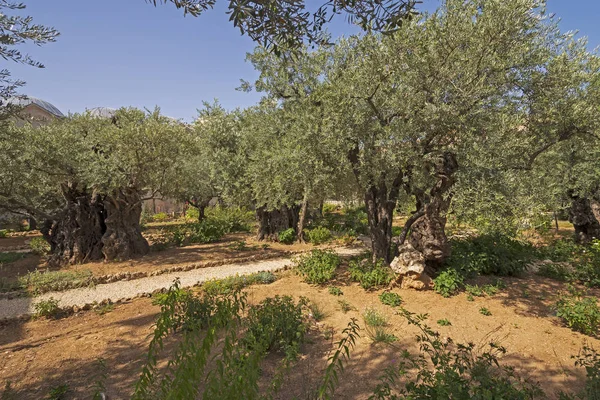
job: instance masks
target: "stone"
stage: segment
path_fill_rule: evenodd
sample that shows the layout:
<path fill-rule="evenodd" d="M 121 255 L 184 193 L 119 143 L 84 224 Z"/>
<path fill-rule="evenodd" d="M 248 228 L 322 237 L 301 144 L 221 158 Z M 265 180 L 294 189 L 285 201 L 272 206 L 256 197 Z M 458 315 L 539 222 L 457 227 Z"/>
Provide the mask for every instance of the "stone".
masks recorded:
<path fill-rule="evenodd" d="M 431 288 L 433 283 L 432 279 L 426 273 L 426 261 L 424 255 L 410 244 L 405 244 L 399 248 L 399 255 L 394 259 L 390 265 L 391 269 L 397 274 L 402 289 L 407 289 L 426 290 Z"/>

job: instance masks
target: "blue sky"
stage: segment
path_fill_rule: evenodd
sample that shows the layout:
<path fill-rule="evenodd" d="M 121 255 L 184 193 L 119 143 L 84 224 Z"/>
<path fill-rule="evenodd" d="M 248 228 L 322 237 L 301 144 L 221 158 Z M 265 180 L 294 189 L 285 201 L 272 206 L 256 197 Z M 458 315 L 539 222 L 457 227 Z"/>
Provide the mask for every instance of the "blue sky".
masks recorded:
<path fill-rule="evenodd" d="M 240 79 L 251 80 L 257 76 L 251 65 L 245 62 L 245 54 L 254 48 L 253 42 L 231 25 L 225 12 L 225 1 L 216 1 L 220 5 L 197 18 L 185 16 L 173 6 L 152 7 L 143 0 L 26 0 L 27 14 L 33 16 L 35 22 L 53 26 L 62 33 L 57 42 L 41 47 L 28 46 L 23 48 L 46 65 L 46 69 L 37 69 L 3 61 L 0 68 L 8 67 L 14 78 L 25 80 L 27 85 L 22 92 L 51 102 L 64 112 L 80 112 L 96 106 L 117 107 L 123 106 L 148 107 L 160 106 L 164 114 L 189 121 L 194 118 L 203 100 L 211 101 L 217 97 L 226 108 L 244 107 L 256 103 L 259 94 L 235 91 Z M 600 46 L 600 0 L 548 0 L 548 10 L 562 18 L 561 26 L 562 30 L 576 30 L 589 38 L 590 47 Z M 335 35 L 350 33 L 353 29 L 340 18 L 328 29 Z M 439 4 L 439 0 L 424 0 L 426 8 L 434 8 Z"/>

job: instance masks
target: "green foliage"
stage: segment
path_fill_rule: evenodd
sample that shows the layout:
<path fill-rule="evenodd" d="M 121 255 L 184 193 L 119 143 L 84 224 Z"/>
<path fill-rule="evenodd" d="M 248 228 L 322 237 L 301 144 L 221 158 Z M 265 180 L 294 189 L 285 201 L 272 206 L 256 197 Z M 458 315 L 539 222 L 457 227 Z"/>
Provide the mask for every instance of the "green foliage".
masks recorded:
<path fill-rule="evenodd" d="M 0 239 L 2 238 L 6 238 L 8 235 L 8 231 L 5 229 L 0 229 Z"/>
<path fill-rule="evenodd" d="M 199 212 L 198 208 L 194 207 L 188 207 L 185 213 L 185 216 L 186 220 L 197 221 L 198 221 L 199 217 Z"/>
<path fill-rule="evenodd" d="M 388 325 L 388 319 L 386 315 L 379 311 L 373 308 L 367 308 L 363 313 L 363 318 L 367 326 L 374 327 L 383 327 Z"/>
<path fill-rule="evenodd" d="M 600 400 L 600 357 L 595 349 L 587 345 L 585 345 L 578 355 L 572 358 L 576 358 L 575 366 L 582 367 L 586 370 L 586 380 L 585 387 L 582 392 L 583 393 L 578 394 L 578 398 L 582 400 Z"/>
<path fill-rule="evenodd" d="M 479 313 L 485 316 L 491 316 L 492 314 L 490 310 L 484 307 L 482 307 L 479 309 Z"/>
<path fill-rule="evenodd" d="M 478 297 L 483 297 L 486 295 L 491 296 L 495 295 L 498 291 L 500 287 L 493 285 L 489 284 L 483 286 L 465 284 L 465 290 L 468 295 Z"/>
<path fill-rule="evenodd" d="M 307 235 L 309 240 L 312 244 L 317 245 L 325 243 L 332 239 L 332 235 L 330 230 L 324 227 L 318 227 L 310 230 L 306 230 Z"/>
<path fill-rule="evenodd" d="M 329 294 L 336 296 L 340 296 L 343 295 L 343 292 L 339 287 L 335 286 L 329 286 L 328 289 Z"/>
<path fill-rule="evenodd" d="M 416 326 L 420 332 L 416 339 L 420 346 L 420 353 L 415 356 L 406 351 L 400 352 L 400 360 L 385 369 L 370 399 L 455 399 L 501 399 L 528 400 L 544 395 L 540 388 L 518 377 L 512 367 L 503 366 L 499 359 L 507 350 L 495 343 L 490 343 L 489 348 L 482 352 L 475 349 L 475 345 L 455 343 L 452 339 L 442 339 L 440 334 L 429 327 L 424 323 L 428 315 L 417 315 L 401 309 L 409 324 Z"/>
<path fill-rule="evenodd" d="M 583 293 L 571 287 L 568 295 L 562 294 L 559 298 L 555 305 L 556 315 L 560 318 L 573 330 L 592 336 L 596 335 L 600 326 L 600 309 L 598 306 L 596 297 L 585 297 Z"/>
<path fill-rule="evenodd" d="M 291 346 L 295 346 L 303 340 L 307 327 L 303 321 L 302 312 L 303 305 L 306 305 L 306 301 L 301 301 L 296 305 L 290 296 L 276 296 L 273 298 L 267 298 L 259 304 L 250 308 L 248 315 L 248 330 L 245 341 L 248 345 L 253 346 L 260 344 L 267 350 L 279 350 L 284 352 Z"/>
<path fill-rule="evenodd" d="M 44 255 L 48 254 L 50 250 L 50 246 L 48 242 L 43 238 L 37 237 L 30 239 L 29 246 L 30 248 L 34 254 L 43 255 Z"/>
<path fill-rule="evenodd" d="M 330 203 L 324 203 L 323 206 L 322 210 L 323 214 L 331 214 L 338 210 L 338 206 L 334 204 Z"/>
<path fill-rule="evenodd" d="M 108 377 L 108 371 L 105 358 L 96 358 L 95 379 L 92 388 L 93 391 L 92 400 L 103 400 L 106 389 L 106 381 Z"/>
<path fill-rule="evenodd" d="M 214 221 L 223 228 L 226 233 L 241 232 L 250 232 L 255 223 L 255 213 L 239 207 L 213 207 L 211 208 L 207 208 L 206 213 L 207 219 Z"/>
<path fill-rule="evenodd" d="M 368 234 L 368 217 L 363 207 L 359 207 L 357 208 L 344 208 L 342 213 L 343 217 L 343 223 L 346 230 L 350 230 L 358 234 Z"/>
<path fill-rule="evenodd" d="M 174 227 L 171 231 L 173 243 L 178 246 L 184 246 L 189 244 L 202 243 L 211 243 L 220 240 L 227 232 L 224 225 L 214 220 L 207 219 L 198 223 L 186 223 L 186 224 Z"/>
<path fill-rule="evenodd" d="M 450 326 L 452 325 L 450 321 L 447 319 L 441 319 L 437 321 L 437 324 L 441 326 Z"/>
<path fill-rule="evenodd" d="M 107 302 L 109 303 L 101 304 L 94 304 L 92 307 L 95 313 L 99 315 L 104 315 L 108 313 L 113 311 L 115 309 L 115 305 L 113 303 Z"/>
<path fill-rule="evenodd" d="M 160 212 L 153 215 L 152 216 L 152 221 L 157 222 L 165 222 L 169 220 L 170 220 L 170 216 L 166 213 L 164 212 Z"/>
<path fill-rule="evenodd" d="M 202 287 L 205 292 L 210 295 L 222 295 L 232 293 L 254 284 L 269 284 L 277 280 L 277 277 L 271 272 L 264 271 L 247 275 L 236 275 L 221 279 L 215 279 L 204 282 Z"/>
<path fill-rule="evenodd" d="M 41 300 L 34 304 L 34 314 L 36 317 L 55 318 L 59 316 L 62 311 L 59 305 L 59 301 L 53 298 L 50 298 L 46 300 Z"/>
<path fill-rule="evenodd" d="M 452 269 L 448 269 L 443 271 L 433 280 L 434 284 L 434 290 L 438 293 L 444 297 L 450 297 L 458 293 L 462 286 L 463 286 L 464 280 L 463 276 L 456 270 Z"/>
<path fill-rule="evenodd" d="M 248 246 L 246 242 L 244 241 L 236 241 L 228 246 L 229 248 L 238 251 L 256 250 L 260 247 L 258 245 Z"/>
<path fill-rule="evenodd" d="M 12 252 L 0 252 L 0 265 L 3 264 L 11 263 L 24 258 L 26 257 L 26 254 L 22 253 Z"/>
<path fill-rule="evenodd" d="M 51 388 L 50 392 L 49 393 L 48 400 L 64 400 L 66 399 L 66 395 L 69 391 L 70 389 L 68 385 L 66 384 L 61 384 L 61 385 Z"/>
<path fill-rule="evenodd" d="M 296 237 L 296 233 L 294 229 L 293 228 L 289 228 L 278 233 L 278 241 L 281 243 L 289 245 L 293 243 L 295 241 Z"/>
<path fill-rule="evenodd" d="M 528 265 L 539 256 L 536 250 L 529 242 L 520 241 L 502 234 L 488 234 L 466 239 L 451 240 L 452 253 L 446 263 L 450 267 L 458 271 L 464 276 L 485 275 L 514 276 L 524 272 Z"/>
<path fill-rule="evenodd" d="M 320 305 L 314 301 L 310 301 L 307 305 L 309 309 L 311 315 L 314 320 L 318 322 L 325 318 L 327 315 Z"/>
<path fill-rule="evenodd" d="M 356 308 L 346 300 L 338 300 L 338 303 L 340 306 L 341 311 L 345 314 L 346 313 L 350 311 L 356 310 Z"/>
<path fill-rule="evenodd" d="M 386 327 L 367 327 L 367 332 L 369 336 L 374 343 L 379 343 L 390 344 L 397 341 L 398 339 L 394 334 L 390 333 Z"/>
<path fill-rule="evenodd" d="M 349 268 L 351 279 L 360 283 L 361 287 L 367 290 L 374 289 L 387 285 L 393 280 L 394 276 L 393 272 L 381 259 L 374 263 L 369 259 L 359 259 L 350 261 Z"/>
<path fill-rule="evenodd" d="M 572 269 L 562 263 L 544 263 L 539 265 L 537 272 L 538 275 L 561 281 L 566 282 L 571 281 L 575 279 L 575 275 L 572 270 Z"/>
<path fill-rule="evenodd" d="M 45 271 L 47 272 L 35 271 L 31 272 L 22 277 L 19 277 L 19 283 L 24 288 L 28 288 L 29 291 L 36 295 L 52 291 L 62 291 L 75 288 L 88 287 L 95 285 L 93 274 L 90 270 L 82 270 L 80 271 Z"/>
<path fill-rule="evenodd" d="M 314 284 L 323 284 L 331 280 L 335 276 L 335 272 L 341 262 L 341 258 L 334 252 L 330 250 L 323 250 L 315 249 L 308 253 L 302 255 L 295 260 L 295 269 L 303 278 L 307 283 Z"/>
<path fill-rule="evenodd" d="M 397 293 L 389 292 L 384 292 L 379 295 L 379 298 L 383 305 L 390 305 L 388 306 L 395 307 L 400 306 L 402 303 L 402 298 Z"/>

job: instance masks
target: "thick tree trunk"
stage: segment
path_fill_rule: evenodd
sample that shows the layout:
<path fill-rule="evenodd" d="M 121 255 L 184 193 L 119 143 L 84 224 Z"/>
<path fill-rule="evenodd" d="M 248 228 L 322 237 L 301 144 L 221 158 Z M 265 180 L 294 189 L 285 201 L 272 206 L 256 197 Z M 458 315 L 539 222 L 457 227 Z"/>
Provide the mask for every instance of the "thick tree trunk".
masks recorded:
<path fill-rule="evenodd" d="M 299 242 L 304 243 L 305 239 L 304 228 L 308 210 L 308 193 L 305 193 L 304 197 L 299 214 L 299 218 L 296 233 L 297 231 L 297 237 Z"/>
<path fill-rule="evenodd" d="M 205 211 L 209 204 L 210 204 L 211 198 L 200 201 L 190 201 L 190 204 L 198 210 L 198 222 L 200 222 L 204 221 L 206 217 L 205 215 Z"/>
<path fill-rule="evenodd" d="M 63 185 L 63 194 L 66 201 L 66 207 L 57 221 L 46 221 L 41 229 L 43 235 L 50 245 L 52 251 L 48 261 L 55 264 L 74 263 L 81 263 L 103 259 L 102 246 L 103 248 L 102 237 L 106 229 L 104 222 L 104 209 L 101 196 L 95 194 L 91 195 L 84 190 L 79 189 L 74 185 Z"/>
<path fill-rule="evenodd" d="M 382 260 L 388 264 L 391 262 L 392 256 L 391 251 L 393 214 L 396 204 L 396 197 L 389 198 L 386 186 L 381 184 L 380 187 L 373 186 L 369 188 L 365 194 L 364 200 L 368 217 L 368 222 L 371 240 L 371 244 L 373 256 L 373 261 Z"/>
<path fill-rule="evenodd" d="M 285 205 L 279 209 L 268 211 L 266 207 L 264 206 L 256 208 L 256 214 L 259 227 L 258 226 L 257 240 L 277 240 L 279 232 L 292 228 L 296 231 L 299 220 L 300 207 L 296 205 L 289 207 Z"/>
<path fill-rule="evenodd" d="M 29 217 L 28 220 L 28 228 L 30 231 L 38 229 L 37 228 L 37 222 L 35 218 L 31 217 Z"/>
<path fill-rule="evenodd" d="M 594 238 L 600 238 L 600 203 L 592 199 L 580 197 L 574 194 L 570 194 L 571 200 L 571 205 L 568 215 L 569 221 L 573 224 L 575 231 L 575 241 L 582 244 L 590 243 Z"/>
<path fill-rule="evenodd" d="M 147 254 L 149 251 L 149 247 L 148 243 L 141 233 L 141 228 L 139 224 L 142 208 L 142 202 L 138 191 L 134 189 L 128 188 L 116 190 L 104 199 L 104 203 L 106 215 L 105 221 L 106 231 L 102 238 L 102 242 L 103 246 L 102 251 L 106 260 L 123 260 Z"/>
<path fill-rule="evenodd" d="M 452 153 L 446 152 L 439 160 L 435 167 L 437 181 L 427 196 L 416 196 L 423 215 L 415 221 L 411 228 L 409 239 L 410 245 L 423 254 L 426 264 L 429 269 L 437 270 L 449 256 L 451 249 L 445 231 L 446 215 L 450 205 L 452 196 L 452 188 L 455 182 L 454 175 L 458 168 L 458 164 L 455 157 Z"/>

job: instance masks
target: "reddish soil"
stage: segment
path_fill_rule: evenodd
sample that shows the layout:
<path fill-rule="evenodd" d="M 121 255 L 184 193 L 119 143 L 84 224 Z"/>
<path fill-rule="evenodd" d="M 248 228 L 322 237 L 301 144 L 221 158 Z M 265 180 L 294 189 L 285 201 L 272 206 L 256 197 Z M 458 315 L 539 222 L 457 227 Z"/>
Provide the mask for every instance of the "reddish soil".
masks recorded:
<path fill-rule="evenodd" d="M 113 311 L 101 316 L 92 311 L 82 312 L 60 320 L 37 320 L 26 322 L 14 322 L 0 329 L 0 387 L 10 380 L 18 399 L 38 399 L 47 396 L 52 387 L 67 383 L 71 390 L 67 398 L 89 398 L 98 372 L 97 357 L 105 358 L 108 372 L 107 393 L 109 399 L 128 399 L 144 359 L 153 322 L 158 310 L 148 299 L 138 299 L 129 303 L 117 305 Z M 551 305 L 556 294 L 565 287 L 562 283 L 535 276 L 528 276 L 522 279 L 510 278 L 504 280 L 508 286 L 495 296 L 476 299 L 470 303 L 465 293 L 446 299 L 431 291 L 423 292 L 393 289 L 403 297 L 405 309 L 418 313 L 429 313 L 429 325 L 457 342 L 472 342 L 480 346 L 496 339 L 509 350 L 501 361 L 515 367 L 520 375 L 537 381 L 552 399 L 558 390 L 576 390 L 584 383 L 584 371 L 574 366 L 571 356 L 576 354 L 585 342 L 599 348 L 600 340 L 573 332 L 552 315 Z M 334 329 L 333 339 L 314 332 L 303 346 L 301 358 L 292 369 L 280 395 L 280 399 L 303 398 L 315 388 L 342 330 L 353 316 L 364 327 L 361 313 L 367 307 L 374 307 L 389 315 L 390 329 L 399 339 L 392 345 L 375 345 L 363 330 L 344 373 L 340 377 L 340 386 L 336 393 L 338 399 L 364 399 L 369 396 L 383 368 L 396 360 L 401 349 L 416 351 L 415 327 L 411 326 L 391 308 L 381 304 L 377 296 L 380 292 L 366 292 L 358 286 L 341 281 L 336 283 L 345 293 L 338 297 L 329 294 L 326 287 L 317 287 L 301 282 L 298 276 L 287 271 L 281 279 L 270 285 L 248 288 L 250 302 L 255 303 L 268 296 L 281 295 L 305 296 L 318 303 L 327 315 L 318 325 L 322 333 Z M 281 356 L 271 354 L 262 366 L 263 378 L 266 382 L 273 374 Z M 344 314 L 337 303 L 342 298 L 358 309 Z M 452 326 L 437 326 L 436 321 L 446 318 Z M 493 315 L 485 316 L 478 311 L 482 307 L 488 308 Z"/>

